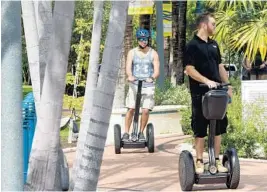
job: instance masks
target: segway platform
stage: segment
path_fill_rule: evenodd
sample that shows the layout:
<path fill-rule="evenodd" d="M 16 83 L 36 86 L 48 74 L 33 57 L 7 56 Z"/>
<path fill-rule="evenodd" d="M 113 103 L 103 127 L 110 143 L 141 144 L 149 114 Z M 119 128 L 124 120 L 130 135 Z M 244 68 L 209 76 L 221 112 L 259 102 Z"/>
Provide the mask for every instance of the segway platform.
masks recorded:
<path fill-rule="evenodd" d="M 122 141 L 123 145 L 124 150 L 125 149 L 134 148 L 145 148 L 146 146 L 146 141 L 136 141 L 134 142 L 130 140 L 128 141 Z"/>

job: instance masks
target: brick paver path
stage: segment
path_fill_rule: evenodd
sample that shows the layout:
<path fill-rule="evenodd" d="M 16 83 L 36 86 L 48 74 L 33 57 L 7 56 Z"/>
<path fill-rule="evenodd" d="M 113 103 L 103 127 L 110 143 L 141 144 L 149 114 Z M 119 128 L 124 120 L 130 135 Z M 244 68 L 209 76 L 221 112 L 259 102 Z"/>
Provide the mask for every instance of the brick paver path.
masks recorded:
<path fill-rule="evenodd" d="M 99 190 L 118 191 L 181 191 L 179 183 L 178 170 L 178 150 L 176 146 L 183 141 L 181 137 L 173 137 L 156 139 L 155 143 L 156 145 L 156 150 L 154 154 L 149 154 L 146 149 L 122 149 L 122 154 L 115 155 L 113 146 L 107 146 L 105 150 L 98 187 Z M 238 189 L 233 191 L 267 191 L 267 162 L 241 161 L 241 180 Z M 229 191 L 224 184 L 219 184 L 215 185 L 194 185 L 193 190 L 198 191 Z M 75 156 L 75 152 L 70 153 L 66 153 L 67 158 L 70 166 L 72 166 L 73 159 Z"/>

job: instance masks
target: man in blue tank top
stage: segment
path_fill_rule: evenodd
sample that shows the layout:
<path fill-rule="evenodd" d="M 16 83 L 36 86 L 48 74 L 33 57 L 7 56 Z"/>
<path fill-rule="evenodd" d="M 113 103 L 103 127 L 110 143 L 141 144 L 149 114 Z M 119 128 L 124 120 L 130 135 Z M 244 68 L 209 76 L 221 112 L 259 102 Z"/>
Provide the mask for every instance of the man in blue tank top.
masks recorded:
<path fill-rule="evenodd" d="M 129 51 L 127 56 L 126 67 L 126 73 L 128 77 L 129 85 L 129 89 L 126 100 L 126 106 L 128 109 L 125 120 L 125 132 L 122 138 L 124 140 L 129 140 L 129 132 L 133 117 L 135 109 L 135 105 L 137 90 L 138 83 L 137 78 L 147 79 L 142 85 L 142 96 L 141 103 L 142 113 L 140 127 L 140 131 L 138 135 L 138 140 L 145 140 L 143 132 L 147 124 L 149 116 L 149 112 L 153 109 L 154 105 L 155 79 L 157 79 L 159 75 L 159 58 L 157 52 L 151 48 L 150 49 L 148 42 L 149 38 L 149 34 L 148 30 L 144 29 L 139 29 L 136 33 L 136 37 L 138 41 L 139 46 Z"/>

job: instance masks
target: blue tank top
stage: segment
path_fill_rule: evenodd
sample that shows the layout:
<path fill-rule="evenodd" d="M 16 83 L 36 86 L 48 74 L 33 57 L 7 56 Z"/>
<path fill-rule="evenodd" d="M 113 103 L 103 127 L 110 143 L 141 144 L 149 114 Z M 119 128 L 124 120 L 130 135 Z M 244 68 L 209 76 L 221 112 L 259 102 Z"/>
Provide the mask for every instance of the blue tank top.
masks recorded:
<path fill-rule="evenodd" d="M 132 72 L 134 77 L 141 78 L 148 78 L 152 76 L 154 72 L 153 61 L 152 53 L 152 49 L 150 48 L 148 52 L 146 53 L 144 57 L 142 57 L 138 56 L 137 52 L 137 48 L 136 48 L 133 50 L 134 52 L 132 64 Z M 150 87 L 154 86 L 154 83 L 151 83 L 143 82 L 143 87 Z M 138 81 L 134 81 L 133 83 L 137 85 L 138 83 Z"/>

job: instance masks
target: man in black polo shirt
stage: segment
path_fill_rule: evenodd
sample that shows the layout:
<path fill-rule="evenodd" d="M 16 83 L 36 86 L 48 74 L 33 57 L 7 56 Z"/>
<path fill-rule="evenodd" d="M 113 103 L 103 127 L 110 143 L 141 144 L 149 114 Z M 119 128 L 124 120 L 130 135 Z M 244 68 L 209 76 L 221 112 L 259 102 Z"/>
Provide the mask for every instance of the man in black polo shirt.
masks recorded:
<path fill-rule="evenodd" d="M 204 13 L 197 18 L 196 23 L 198 28 L 198 32 L 188 44 L 187 43 L 185 54 L 185 60 L 186 72 L 189 77 L 191 97 L 192 99 L 192 118 L 191 125 L 194 133 L 195 139 L 195 145 L 197 158 L 195 163 L 196 171 L 199 174 L 204 172 L 203 156 L 204 146 L 204 137 L 207 136 L 207 128 L 209 121 L 203 116 L 202 109 L 202 96 L 210 89 L 201 87 L 200 88 L 199 84 L 203 83 L 207 85 L 211 88 L 217 86 L 217 83 L 228 82 L 228 78 L 227 73 L 224 67 L 221 63 L 221 57 L 219 47 L 216 41 L 209 38 L 210 36 L 214 35 L 216 25 L 214 16 L 210 13 Z M 226 128 L 228 123 L 226 115 L 225 118 L 217 123 L 215 141 L 215 145 L 216 165 L 219 172 L 227 172 L 227 168 L 223 166 L 219 159 L 219 155 L 221 142 L 221 134 L 226 133 Z M 232 95 L 232 90 L 230 86 L 228 92 L 230 98 Z"/>

